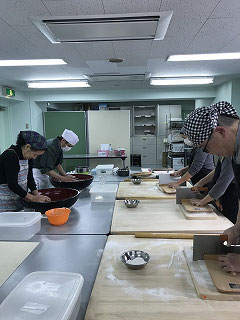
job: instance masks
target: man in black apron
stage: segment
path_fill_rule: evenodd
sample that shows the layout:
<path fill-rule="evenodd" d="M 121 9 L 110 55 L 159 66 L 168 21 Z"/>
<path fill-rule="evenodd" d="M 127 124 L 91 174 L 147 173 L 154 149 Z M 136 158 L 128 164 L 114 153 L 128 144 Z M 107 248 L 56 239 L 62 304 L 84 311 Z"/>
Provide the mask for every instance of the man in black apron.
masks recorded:
<path fill-rule="evenodd" d="M 200 187 L 200 188 L 207 185 L 207 192 L 206 196 L 202 199 L 192 199 L 191 202 L 198 206 L 203 206 L 213 201 L 213 205 L 226 217 L 233 223 L 236 223 L 239 206 L 237 186 L 234 177 L 234 173 L 232 167 L 232 161 L 231 157 L 227 157 L 223 158 L 222 157 L 218 159 L 217 165 L 214 171 L 214 175 L 209 175 L 202 179 L 194 186 L 196 190 Z"/>
<path fill-rule="evenodd" d="M 240 132 L 239 123 L 240 125 L 239 117 L 234 107 L 229 103 L 225 101 L 222 101 L 215 104 L 198 108 L 191 113 L 184 123 L 183 132 L 195 145 L 202 148 L 203 150 L 216 155 L 221 156 L 233 157 L 232 164 L 238 191 L 238 196 L 240 200 Z M 240 255 L 235 255 L 231 254 L 221 258 L 221 265 L 225 271 L 235 271 L 240 272 Z M 238 214 L 237 222 L 234 226 L 226 230 L 225 232 L 228 236 L 228 245 L 240 243 L 240 214 Z"/>

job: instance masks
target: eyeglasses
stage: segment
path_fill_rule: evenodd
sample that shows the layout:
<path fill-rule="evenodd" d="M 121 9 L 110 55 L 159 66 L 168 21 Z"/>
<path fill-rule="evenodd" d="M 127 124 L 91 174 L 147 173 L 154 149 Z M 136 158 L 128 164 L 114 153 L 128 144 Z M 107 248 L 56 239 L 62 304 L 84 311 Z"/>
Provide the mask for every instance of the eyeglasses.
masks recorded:
<path fill-rule="evenodd" d="M 203 152 L 208 152 L 207 147 L 212 135 L 213 131 L 212 129 L 211 132 L 205 145 L 203 148 L 201 148 Z"/>

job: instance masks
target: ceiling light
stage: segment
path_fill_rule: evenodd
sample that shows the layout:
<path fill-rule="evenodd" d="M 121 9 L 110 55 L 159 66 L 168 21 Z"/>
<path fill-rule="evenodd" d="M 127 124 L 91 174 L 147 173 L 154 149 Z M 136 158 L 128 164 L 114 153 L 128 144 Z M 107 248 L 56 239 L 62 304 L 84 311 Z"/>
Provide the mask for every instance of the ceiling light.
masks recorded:
<path fill-rule="evenodd" d="M 168 57 L 167 61 L 193 61 L 212 60 L 225 60 L 236 59 L 240 59 L 240 52 L 236 52 L 232 53 L 219 53 L 201 54 L 195 54 L 177 55 L 172 55 Z"/>
<path fill-rule="evenodd" d="M 61 59 L 26 59 L 24 60 L 0 60 L 0 66 L 4 67 L 7 66 L 30 66 L 55 65 L 62 65 L 67 63 Z"/>
<path fill-rule="evenodd" d="M 90 87 L 90 86 L 86 80 L 68 80 L 70 81 L 62 80 L 56 80 L 52 81 L 41 81 L 27 82 L 28 88 L 73 88 L 86 87 Z"/>
<path fill-rule="evenodd" d="M 35 17 L 31 19 L 35 26 L 53 43 L 72 43 L 98 41 L 109 41 L 132 40 L 163 40 L 169 25 L 173 12 L 169 11 L 170 12 L 158 12 L 118 14 L 89 15 L 61 17 Z"/>
<path fill-rule="evenodd" d="M 150 80 L 150 84 L 153 85 L 166 85 L 164 86 L 171 85 L 186 85 L 205 84 L 209 84 L 213 82 L 213 78 L 211 77 L 191 77 L 193 78 L 187 77 L 189 78 L 151 78 Z"/>
<path fill-rule="evenodd" d="M 92 75 L 90 75 L 89 74 L 88 79 L 93 81 L 95 82 L 102 81 L 144 81 L 145 79 L 145 74 L 96 74 Z"/>
<path fill-rule="evenodd" d="M 120 63 L 124 61 L 124 59 L 120 58 L 112 58 L 108 59 L 108 62 L 115 63 Z"/>

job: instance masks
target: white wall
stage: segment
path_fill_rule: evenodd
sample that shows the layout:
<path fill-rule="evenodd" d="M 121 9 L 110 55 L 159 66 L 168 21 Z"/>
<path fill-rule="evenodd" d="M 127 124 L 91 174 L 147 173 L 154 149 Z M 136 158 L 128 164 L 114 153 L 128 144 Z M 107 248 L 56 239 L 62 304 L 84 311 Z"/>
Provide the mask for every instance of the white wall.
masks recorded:
<path fill-rule="evenodd" d="M 232 81 L 229 81 L 217 87 L 216 92 L 216 96 L 213 102 L 214 103 L 216 103 L 220 101 L 226 101 L 231 102 L 232 98 Z"/>
<path fill-rule="evenodd" d="M 118 147 L 122 147 L 125 148 L 127 157 L 126 161 L 126 165 L 130 166 L 130 111 L 120 110 L 122 111 L 88 111 L 88 131 L 89 149 L 89 153 L 96 153 L 100 148 L 101 144 L 105 143 L 112 144 L 112 148 L 115 149 Z M 95 167 L 96 165 L 101 163 L 105 163 L 117 165 L 122 167 L 122 160 L 99 160 L 101 159 L 95 161 L 91 161 L 91 167 Z"/>
<path fill-rule="evenodd" d="M 209 106 L 213 103 L 213 99 L 211 98 L 209 99 L 196 99 L 195 102 L 195 109 L 196 109 L 203 106 Z"/>

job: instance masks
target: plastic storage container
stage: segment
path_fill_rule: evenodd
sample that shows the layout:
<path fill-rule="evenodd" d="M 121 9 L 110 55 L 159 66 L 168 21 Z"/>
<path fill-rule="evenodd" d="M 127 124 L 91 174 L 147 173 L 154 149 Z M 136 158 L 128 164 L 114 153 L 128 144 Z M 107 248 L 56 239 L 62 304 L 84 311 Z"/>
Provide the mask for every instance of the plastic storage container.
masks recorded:
<path fill-rule="evenodd" d="M 115 200 L 118 187 L 118 185 L 116 184 L 102 184 L 104 185 L 99 184 L 95 184 L 90 190 L 91 200 L 93 202 L 114 202 Z"/>
<path fill-rule="evenodd" d="M 100 165 L 96 166 L 96 169 L 95 167 L 97 175 L 101 174 L 102 172 L 103 171 L 107 173 L 105 174 L 112 174 L 112 169 L 113 171 L 114 166 L 113 164 L 110 164 L 106 165 Z"/>
<path fill-rule="evenodd" d="M 29 240 L 33 236 L 40 231 L 41 227 L 41 212 L 0 212 L 0 240 Z"/>
<path fill-rule="evenodd" d="M 20 320 L 31 320 L 35 319 L 48 320 L 76 320 L 79 310 L 81 302 L 81 292 L 84 280 L 82 276 L 76 273 L 54 272 L 34 272 L 25 277 L 7 297 L 0 306 L 0 319 L 9 320 L 17 319 Z"/>

